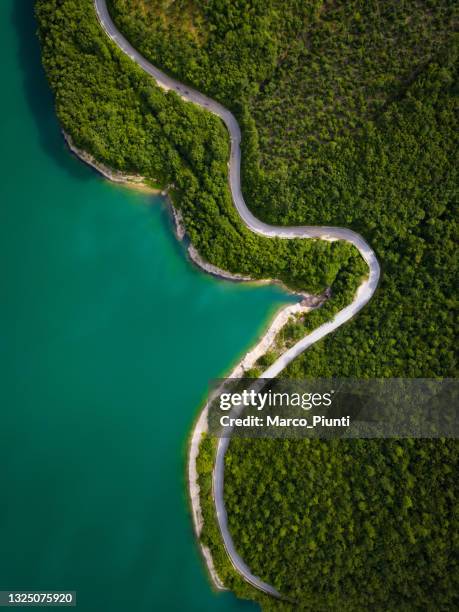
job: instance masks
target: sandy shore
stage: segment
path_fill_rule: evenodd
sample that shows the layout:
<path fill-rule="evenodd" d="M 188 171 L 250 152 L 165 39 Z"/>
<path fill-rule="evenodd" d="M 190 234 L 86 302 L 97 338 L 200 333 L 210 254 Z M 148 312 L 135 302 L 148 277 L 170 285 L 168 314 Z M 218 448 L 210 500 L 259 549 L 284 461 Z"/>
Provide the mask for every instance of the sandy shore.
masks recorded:
<path fill-rule="evenodd" d="M 190 502 L 195 533 L 213 585 L 218 590 L 228 590 L 224 585 L 216 570 L 210 549 L 200 541 L 203 525 L 203 519 L 200 501 L 200 488 L 198 482 L 197 458 L 199 454 L 199 447 L 203 436 L 208 430 L 207 418 L 208 414 L 208 406 L 206 402 L 194 425 L 190 440 L 188 456 L 188 482 Z M 273 344 L 278 333 L 291 319 L 304 314 L 321 305 L 328 297 L 328 291 L 319 296 L 303 293 L 296 294 L 302 298 L 300 302 L 282 307 L 275 315 L 267 329 L 255 346 L 249 351 L 245 355 L 233 369 L 227 377 L 234 378 L 243 377 L 246 371 L 253 367 L 259 358 L 267 352 Z M 188 254 L 191 261 L 200 268 L 218 278 L 239 282 L 251 282 L 259 284 L 277 283 L 285 290 L 293 293 L 279 281 L 271 279 L 254 280 L 249 276 L 231 273 L 219 268 L 203 259 L 194 246 L 190 244 L 188 248 Z M 175 226 L 175 234 L 180 241 L 186 237 L 186 231 L 181 213 L 170 204 Z"/>
<path fill-rule="evenodd" d="M 203 525 L 203 520 L 200 502 L 200 491 L 196 463 L 199 452 L 199 447 L 203 434 L 208 431 L 207 418 L 208 408 L 206 404 L 199 415 L 192 432 L 189 446 L 188 461 L 188 479 L 190 499 L 194 528 L 210 577 L 215 588 L 219 590 L 227 590 L 217 573 L 213 561 L 210 549 L 201 542 L 200 538 Z M 242 359 L 233 369 L 227 377 L 234 378 L 242 377 L 246 371 L 253 367 L 257 360 L 270 349 L 278 333 L 290 319 L 306 313 L 322 304 L 327 295 L 318 296 L 302 293 L 296 293 L 303 298 L 300 302 L 283 307 L 277 312 L 266 331 L 255 346 Z M 70 150 L 79 158 L 109 180 L 145 192 L 167 196 L 167 190 L 154 189 L 147 184 L 143 176 L 125 174 L 115 170 L 98 161 L 90 154 L 76 147 L 70 136 L 63 131 L 64 138 Z M 239 282 L 251 282 L 259 284 L 277 283 L 292 294 L 281 282 L 271 279 L 254 280 L 249 276 L 231 273 L 217 267 L 203 259 L 191 243 L 188 247 L 188 254 L 191 261 L 200 268 L 210 274 L 219 278 Z M 174 223 L 174 229 L 177 239 L 181 241 L 186 238 L 186 231 L 181 212 L 173 206 L 171 198 L 167 197 L 168 202 Z"/>
<path fill-rule="evenodd" d="M 230 378 L 242 378 L 246 371 L 254 367 L 259 358 L 269 351 L 274 343 L 276 337 L 281 330 L 291 319 L 295 319 L 299 316 L 303 315 L 316 308 L 321 304 L 318 301 L 314 304 L 305 298 L 302 302 L 286 306 L 280 309 L 275 316 L 268 328 L 254 348 L 250 350 L 231 372 L 228 376 Z M 317 296 L 311 296 L 312 299 Z"/>
<path fill-rule="evenodd" d="M 173 90 L 187 101 L 197 105 L 219 116 L 227 127 L 230 138 L 230 155 L 228 163 L 228 177 L 233 203 L 242 220 L 248 228 L 254 232 L 268 237 L 320 239 L 325 240 L 344 240 L 356 247 L 369 268 L 369 274 L 363 280 L 352 302 L 339 311 L 333 318 L 299 340 L 279 357 L 263 374 L 269 378 L 277 376 L 286 366 L 311 345 L 332 332 L 349 320 L 368 303 L 378 286 L 380 275 L 380 268 L 376 255 L 370 245 L 358 234 L 348 228 L 328 226 L 272 226 L 256 218 L 250 210 L 244 200 L 240 178 L 241 160 L 241 131 L 235 116 L 225 107 L 198 91 L 177 81 L 154 66 L 127 41 L 110 18 L 106 0 L 93 0 L 102 27 L 117 47 L 154 79 L 159 86 L 167 90 Z M 228 530 L 225 515 L 216 508 L 216 516 L 226 549 L 233 565 L 242 577 L 257 588 L 274 596 L 278 595 L 274 588 L 251 574 L 250 570 L 237 553 Z M 223 445 L 220 441 L 216 459 L 219 463 L 219 504 L 220 510 L 224 509 L 223 490 L 223 463 L 227 445 Z M 196 484 L 190 476 L 190 494 L 192 499 L 196 499 L 193 489 Z M 193 518 L 199 514 L 193 507 Z M 214 469 L 214 485 L 217 480 Z M 191 437 L 195 439 L 195 429 Z M 212 564 L 208 564 L 210 572 Z"/>
<path fill-rule="evenodd" d="M 203 519 L 200 501 L 200 488 L 198 482 L 197 458 L 199 454 L 199 446 L 203 436 L 208 430 L 208 406 L 207 401 L 195 423 L 190 440 L 188 458 L 188 482 L 194 529 L 214 587 L 219 590 L 227 590 L 216 571 L 209 548 L 200 541 L 203 524 Z M 329 296 L 328 290 L 320 296 L 304 294 L 301 302 L 283 307 L 277 312 L 266 331 L 261 337 L 256 345 L 241 359 L 228 376 L 228 378 L 240 378 L 244 376 L 245 372 L 254 366 L 258 359 L 268 351 L 273 344 L 278 333 L 291 319 L 304 314 L 320 306 Z M 208 264 L 199 258 L 197 265 L 207 270 Z M 235 280 L 242 280 L 238 276 Z M 215 271 L 219 269 L 212 266 Z M 224 278 L 228 278 L 225 274 Z"/>
<path fill-rule="evenodd" d="M 191 243 L 188 247 L 188 254 L 191 261 L 201 269 L 218 278 L 239 282 L 250 282 L 258 284 L 277 284 L 290 293 L 296 294 L 302 298 L 300 302 L 282 307 L 274 316 L 268 328 L 253 348 L 249 350 L 229 374 L 228 378 L 239 378 L 244 376 L 245 372 L 254 366 L 258 359 L 268 351 L 273 344 L 278 333 L 291 319 L 296 318 L 320 306 L 329 297 L 328 290 L 321 295 L 317 295 L 293 292 L 279 281 L 272 279 L 266 279 L 256 280 L 246 275 L 230 273 L 204 260 Z M 208 430 L 207 418 L 208 414 L 208 406 L 206 402 L 194 425 L 189 444 L 188 461 L 188 483 L 190 500 L 194 529 L 213 586 L 218 590 L 228 590 L 224 585 L 216 570 L 210 549 L 200 541 L 203 525 L 203 518 L 200 500 L 200 488 L 198 482 L 197 460 L 199 453 L 199 447 L 203 436 Z M 181 212 L 173 207 L 170 201 L 175 228 L 175 234 L 179 240 L 184 240 L 186 232 Z"/>
<path fill-rule="evenodd" d="M 209 548 L 201 542 L 201 534 L 203 526 L 203 519 L 200 501 L 200 488 L 198 482 L 197 459 L 199 452 L 199 448 L 202 437 L 208 430 L 208 423 L 207 421 L 208 409 L 207 402 L 194 425 L 189 444 L 188 459 L 188 479 L 190 500 L 194 530 L 213 586 L 218 590 L 228 590 L 224 585 L 215 568 L 211 552 Z"/>
<path fill-rule="evenodd" d="M 224 585 L 216 570 L 210 549 L 200 541 L 203 524 L 203 519 L 200 501 L 200 488 L 198 482 L 197 460 L 199 453 L 199 447 L 203 436 L 208 430 L 208 407 L 207 402 L 199 415 L 194 425 L 189 444 L 188 461 L 188 485 L 193 522 L 195 533 L 213 585 L 218 590 L 228 590 Z M 228 377 L 235 378 L 243 377 L 245 372 L 254 366 L 258 359 L 267 352 L 272 345 L 278 333 L 290 319 L 306 313 L 322 304 L 327 297 L 298 293 L 302 298 L 301 302 L 285 306 L 277 312 L 266 331 L 255 345 L 232 370 Z M 249 276 L 231 273 L 217 267 L 203 259 L 194 246 L 190 244 L 188 248 L 188 255 L 193 263 L 208 273 L 219 278 L 239 282 L 251 282 L 259 284 L 277 283 L 289 291 L 283 284 L 278 281 L 270 279 L 254 280 Z M 175 232 L 178 239 L 182 240 L 186 237 L 186 232 L 180 211 L 174 208 L 171 203 L 171 208 L 175 225 Z"/>
<path fill-rule="evenodd" d="M 215 569 L 210 549 L 199 541 L 203 523 L 199 495 L 198 476 L 196 468 L 196 462 L 199 451 L 199 446 L 202 435 L 207 429 L 207 412 L 203 410 L 200 415 L 194 427 L 190 443 L 188 464 L 189 474 L 189 485 L 193 522 L 203 557 L 213 584 L 217 590 L 226 590 Z M 62 131 L 65 140 L 71 152 L 86 164 L 90 166 L 108 180 L 145 192 L 167 196 L 167 191 L 151 188 L 145 181 L 145 177 L 138 175 L 123 174 L 99 162 L 89 153 L 76 147 L 71 138 L 66 132 Z M 174 223 L 174 229 L 177 239 L 181 241 L 185 238 L 186 232 L 181 212 L 174 207 L 169 196 L 167 199 Z M 191 260 L 205 271 L 210 271 L 206 268 L 212 265 L 206 263 L 199 255 L 195 249 L 190 245 L 188 252 Z M 212 273 L 219 277 L 231 279 L 233 276 L 212 266 Z M 246 280 L 241 277 L 236 280 Z"/>

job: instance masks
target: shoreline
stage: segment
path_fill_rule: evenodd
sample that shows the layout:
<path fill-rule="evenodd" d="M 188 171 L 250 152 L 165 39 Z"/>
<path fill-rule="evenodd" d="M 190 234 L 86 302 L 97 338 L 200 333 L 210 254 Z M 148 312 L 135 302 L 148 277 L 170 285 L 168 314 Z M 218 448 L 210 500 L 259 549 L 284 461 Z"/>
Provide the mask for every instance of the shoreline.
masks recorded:
<path fill-rule="evenodd" d="M 295 295 L 302 298 L 300 302 L 305 301 L 313 300 L 318 297 L 316 294 L 311 294 L 304 292 L 293 290 L 280 280 L 272 278 L 261 279 L 257 279 L 250 276 L 226 271 L 206 261 L 199 253 L 191 243 L 187 249 L 189 258 L 195 265 L 214 277 L 224 280 L 229 280 L 235 282 L 242 282 L 249 283 L 253 285 L 275 285 L 279 287 L 285 292 L 291 295 Z M 180 215 L 180 212 L 174 209 L 174 220 L 176 215 Z M 184 235 L 186 235 L 186 231 L 183 229 Z"/>
<path fill-rule="evenodd" d="M 124 185 L 133 189 L 146 193 L 167 196 L 167 189 L 153 188 L 146 181 L 146 177 L 136 174 L 127 174 L 116 170 L 97 160 L 93 155 L 82 149 L 76 146 L 71 136 L 66 131 L 62 129 L 62 134 L 67 145 L 70 150 L 75 156 L 93 169 L 107 179 L 115 183 Z"/>
<path fill-rule="evenodd" d="M 70 135 L 62 129 L 64 139 L 71 153 L 109 181 L 143 192 L 161 196 L 165 198 L 170 209 L 176 238 L 181 242 L 186 239 L 186 230 L 181 212 L 173 204 L 170 197 L 168 188 L 163 189 L 151 187 L 146 181 L 146 177 L 135 174 L 126 174 L 116 170 L 99 161 L 91 154 L 75 145 Z M 190 243 L 186 249 L 188 257 L 198 268 L 217 278 L 237 282 L 248 282 L 259 285 L 270 284 L 276 284 L 288 293 L 299 296 L 304 299 L 309 298 L 309 294 L 293 291 L 280 281 L 276 279 L 255 279 L 249 276 L 226 271 L 208 262 L 202 257 L 194 246 Z"/>
<path fill-rule="evenodd" d="M 200 445 L 203 435 L 208 432 L 208 425 L 207 418 L 208 410 L 206 401 L 205 405 L 198 413 L 192 427 L 190 435 L 188 439 L 187 469 L 188 490 L 190 509 L 192 518 L 193 528 L 197 543 L 203 559 L 211 585 L 218 591 L 229 591 L 230 589 L 224 585 L 216 570 L 210 548 L 201 541 L 201 535 L 204 522 L 200 499 L 200 488 L 198 482 L 199 475 L 197 468 L 197 459 L 199 455 Z"/>
<path fill-rule="evenodd" d="M 117 28 L 110 16 L 106 0 L 93 0 L 96 12 L 100 23 L 107 35 L 119 49 L 155 80 L 156 84 L 166 90 L 173 90 L 185 100 L 213 113 L 221 119 L 227 128 L 230 139 L 230 154 L 228 164 L 228 181 L 234 206 L 241 219 L 249 230 L 267 237 L 289 239 L 297 238 L 331 240 L 343 240 L 355 247 L 368 267 L 368 275 L 363 278 L 351 302 L 338 311 L 332 319 L 323 323 L 300 339 L 277 358 L 261 375 L 265 378 L 274 378 L 294 360 L 298 355 L 354 317 L 370 300 L 378 287 L 381 270 L 375 252 L 360 234 L 346 227 L 304 225 L 298 226 L 270 225 L 257 218 L 248 207 L 243 197 L 241 181 L 241 147 L 242 133 L 237 119 L 226 107 L 191 87 L 187 86 L 160 70 L 135 49 Z M 223 494 L 224 470 L 224 460 L 229 440 L 221 438 L 218 443 L 213 470 L 213 494 L 217 525 L 227 553 L 234 568 L 246 582 L 269 595 L 278 596 L 276 589 L 251 573 L 250 569 L 237 552 L 229 530 Z"/>
<path fill-rule="evenodd" d="M 271 318 L 266 331 L 261 335 L 253 348 L 249 349 L 228 374 L 227 378 L 239 378 L 254 365 L 257 360 L 269 350 L 278 334 L 291 318 L 308 312 L 322 305 L 328 296 L 328 290 L 321 295 L 315 295 L 293 291 L 276 279 L 254 279 L 249 276 L 228 272 L 204 260 L 191 243 L 186 250 L 189 260 L 200 269 L 217 278 L 235 282 L 247 282 L 259 285 L 276 284 L 289 293 L 303 298 L 299 302 L 280 307 Z M 188 489 L 194 530 L 211 582 L 217 591 L 228 591 L 216 571 L 210 549 L 200 540 L 203 524 L 203 519 L 200 498 L 200 488 L 198 482 L 198 473 L 196 465 L 202 435 L 208 431 L 207 422 L 207 402 L 200 411 L 193 426 L 189 440 L 188 463 Z M 98 161 L 92 155 L 76 146 L 69 134 L 62 130 L 63 137 L 71 153 L 108 180 L 143 192 L 165 197 L 172 218 L 174 234 L 181 243 L 186 239 L 186 230 L 181 212 L 173 204 L 167 189 L 154 189 L 145 182 L 145 177 L 138 175 L 130 175 L 117 171 Z"/>
<path fill-rule="evenodd" d="M 211 582 L 216 590 L 223 591 L 229 591 L 220 578 L 215 568 L 211 552 L 208 546 L 202 543 L 201 535 L 204 522 L 202 512 L 200 496 L 200 489 L 198 481 L 199 476 L 196 463 L 199 453 L 199 449 L 202 438 L 208 431 L 208 402 L 206 401 L 203 407 L 198 413 L 189 438 L 188 465 L 188 486 L 190 503 L 194 529 L 198 544 L 206 564 Z M 266 331 L 262 333 L 255 345 L 247 351 L 231 370 L 226 378 L 242 378 L 247 370 L 253 367 L 257 360 L 268 351 L 274 342 L 277 335 L 292 317 L 307 313 L 321 306 L 328 297 L 328 290 L 320 296 L 301 294 L 304 299 L 300 302 L 280 307 L 271 318 Z M 271 281 L 257 281 L 265 284 Z M 196 265 L 202 266 L 193 259 Z M 239 277 L 234 280 L 243 280 Z"/>
<path fill-rule="evenodd" d="M 260 337 L 254 347 L 250 349 L 231 371 L 227 378 L 242 378 L 247 371 L 254 367 L 259 358 L 263 356 L 272 346 L 278 334 L 291 319 L 305 314 L 320 307 L 328 297 L 303 294 L 304 299 L 300 302 L 284 306 L 279 308 L 271 319 L 266 330 Z"/>

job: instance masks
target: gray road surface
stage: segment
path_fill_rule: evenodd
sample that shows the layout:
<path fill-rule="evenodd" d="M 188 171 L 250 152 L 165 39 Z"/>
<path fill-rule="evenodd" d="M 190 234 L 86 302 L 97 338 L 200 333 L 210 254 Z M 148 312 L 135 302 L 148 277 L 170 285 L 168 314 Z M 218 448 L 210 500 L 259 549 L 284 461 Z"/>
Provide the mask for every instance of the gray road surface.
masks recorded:
<path fill-rule="evenodd" d="M 200 106 L 219 116 L 225 124 L 230 135 L 231 147 L 229 170 L 229 182 L 234 204 L 240 216 L 249 229 L 264 236 L 286 238 L 317 238 L 329 240 L 344 240 L 351 243 L 357 248 L 369 267 L 369 277 L 362 282 L 354 298 L 353 302 L 337 313 L 332 320 L 322 325 L 299 341 L 281 356 L 262 374 L 262 378 L 274 378 L 296 357 L 310 346 L 348 321 L 369 301 L 377 287 L 380 275 L 380 267 L 374 252 L 362 237 L 350 229 L 326 226 L 271 226 L 257 219 L 248 208 L 242 195 L 240 175 L 241 157 L 241 134 L 239 126 L 233 114 L 220 104 L 190 87 L 183 84 L 162 72 L 145 59 L 126 39 L 118 30 L 110 17 L 105 0 L 94 0 L 97 13 L 102 26 L 108 35 L 122 51 L 154 78 L 158 85 L 167 90 L 173 90 L 184 99 Z M 276 589 L 251 573 L 250 569 L 237 552 L 228 528 L 228 520 L 223 498 L 224 480 L 224 459 L 229 443 L 229 438 L 221 438 L 218 445 L 213 477 L 213 486 L 217 517 L 226 549 L 234 567 L 247 581 L 257 588 L 276 597 L 281 597 Z"/>

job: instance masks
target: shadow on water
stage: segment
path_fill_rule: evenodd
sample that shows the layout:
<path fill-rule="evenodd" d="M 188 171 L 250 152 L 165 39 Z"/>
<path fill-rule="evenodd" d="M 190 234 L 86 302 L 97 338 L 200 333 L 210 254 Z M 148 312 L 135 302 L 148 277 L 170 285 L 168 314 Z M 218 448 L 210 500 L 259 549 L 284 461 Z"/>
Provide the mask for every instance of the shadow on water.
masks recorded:
<path fill-rule="evenodd" d="M 160 205 L 160 220 L 161 224 L 164 228 L 172 249 L 190 266 L 192 274 L 203 277 L 209 280 L 214 280 L 218 279 L 220 283 L 245 285 L 245 283 L 240 281 L 221 278 L 207 272 L 192 261 L 187 251 L 190 241 L 187 235 L 181 240 L 177 239 L 175 224 L 170 208 L 166 200 L 163 196 L 154 196 L 162 199 L 159 204 L 157 200 L 153 201 L 152 206 Z"/>
<path fill-rule="evenodd" d="M 203 274 L 208 277 L 210 276 L 195 264 L 191 260 L 187 252 L 189 241 L 187 236 L 181 240 L 177 239 L 175 224 L 170 207 L 165 197 L 161 196 L 157 196 L 157 198 L 161 198 L 160 207 L 160 221 L 166 232 L 166 234 L 170 240 L 171 247 L 180 258 L 184 259 L 191 268 L 193 273 L 197 275 L 201 275 Z M 158 205 L 157 199 L 153 204 L 154 206 Z"/>
<path fill-rule="evenodd" d="M 37 34 L 37 24 L 34 13 L 34 0 L 15 0 L 12 5 L 11 22 L 17 34 L 18 46 L 17 50 L 20 68 L 22 73 L 25 99 L 37 126 L 40 144 L 45 153 L 64 170 L 73 176 L 81 180 L 92 176 L 82 164 L 77 164 L 70 154 L 66 154 L 66 145 L 63 139 L 55 113 L 54 102 L 41 62 L 39 41 Z"/>

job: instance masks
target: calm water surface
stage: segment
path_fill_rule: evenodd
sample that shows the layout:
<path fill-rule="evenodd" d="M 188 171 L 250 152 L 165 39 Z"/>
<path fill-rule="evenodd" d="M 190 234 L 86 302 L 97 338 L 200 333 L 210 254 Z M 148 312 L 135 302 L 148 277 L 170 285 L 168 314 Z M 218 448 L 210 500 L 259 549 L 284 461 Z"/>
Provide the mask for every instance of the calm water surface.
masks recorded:
<path fill-rule="evenodd" d="M 31 0 L 1 0 L 0 11 L 3 86 L 0 98 L 1 150 L 0 260 L 1 264 L 0 337 L 1 384 L 0 471 L 0 589 L 77 590 L 79 610 L 86 612 L 202 611 L 254 610 L 254 604 L 238 601 L 230 594 L 212 594 L 194 542 L 184 487 L 186 438 L 209 379 L 222 374 L 253 342 L 272 311 L 287 299 L 278 289 L 246 287 L 212 279 L 190 266 L 173 237 L 162 201 L 109 184 L 71 156 L 63 144 L 40 63 Z"/>

